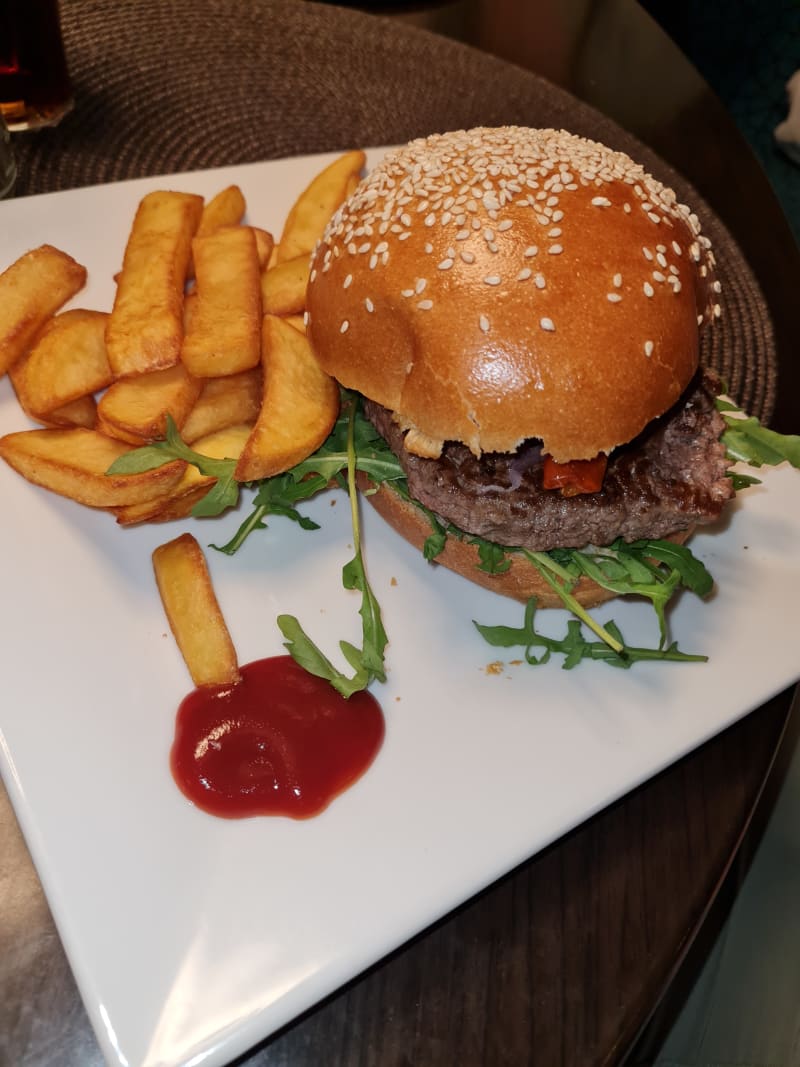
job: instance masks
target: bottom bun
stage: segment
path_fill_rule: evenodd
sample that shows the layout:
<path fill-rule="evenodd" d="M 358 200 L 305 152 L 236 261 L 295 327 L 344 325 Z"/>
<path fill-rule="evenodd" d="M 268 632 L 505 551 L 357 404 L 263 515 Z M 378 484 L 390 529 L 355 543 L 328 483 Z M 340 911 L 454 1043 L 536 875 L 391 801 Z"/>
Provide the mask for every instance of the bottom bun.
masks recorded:
<path fill-rule="evenodd" d="M 526 603 L 532 597 L 536 597 L 538 608 L 562 608 L 563 603 L 534 565 L 518 554 L 509 555 L 510 568 L 499 574 L 491 574 L 478 568 L 480 561 L 477 546 L 448 536 L 444 549 L 434 560 L 470 581 L 501 595 Z M 421 551 L 432 531 L 429 521 L 422 510 L 385 485 L 376 488 L 359 474 L 359 488 L 366 491 L 366 498 L 385 521 L 405 539 Z M 572 594 L 583 607 L 592 608 L 613 599 L 616 595 L 586 577 L 581 577 L 571 590 Z M 682 544 L 692 533 L 692 529 L 676 532 L 667 539 Z"/>

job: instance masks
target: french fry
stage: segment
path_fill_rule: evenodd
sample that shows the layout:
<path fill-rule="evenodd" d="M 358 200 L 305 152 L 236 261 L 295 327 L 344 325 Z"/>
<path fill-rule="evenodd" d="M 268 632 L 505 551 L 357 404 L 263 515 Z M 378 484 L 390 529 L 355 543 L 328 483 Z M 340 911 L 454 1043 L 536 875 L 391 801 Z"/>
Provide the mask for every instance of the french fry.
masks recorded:
<path fill-rule="evenodd" d="M 49 245 L 42 245 L 19 258 L 0 275 L 0 377 L 22 357 L 46 322 L 54 314 L 85 285 L 87 274 L 86 269 L 65 253 Z"/>
<path fill-rule="evenodd" d="M 117 381 L 108 388 L 99 401 L 97 411 L 97 428 L 111 436 L 135 445 L 150 441 L 162 439 L 166 436 L 166 417 L 170 414 L 179 429 L 193 407 L 201 391 L 201 383 L 187 372 L 181 363 L 172 367 Z"/>
<path fill-rule="evenodd" d="M 284 261 L 265 271 L 261 277 L 262 309 L 264 313 L 285 316 L 293 315 L 304 312 L 306 305 L 306 291 L 308 284 L 310 269 L 310 258 L 306 254 L 291 260 Z"/>
<path fill-rule="evenodd" d="M 114 379 L 107 357 L 105 345 L 105 331 L 108 313 L 73 308 L 51 318 L 39 334 L 33 347 L 10 367 L 9 375 L 20 403 L 24 410 L 34 418 L 43 419 L 55 410 L 107 387 Z"/>
<path fill-rule="evenodd" d="M 194 506 L 209 492 L 216 479 L 202 474 L 193 464 L 188 464 L 181 479 L 167 496 L 141 503 L 113 509 L 118 525 L 128 526 L 145 522 L 164 522 L 189 517 Z M 196 442 L 195 450 L 208 457 L 238 459 L 252 429 L 252 425 L 237 425 L 207 435 Z"/>
<path fill-rule="evenodd" d="M 214 590 L 204 555 L 196 539 L 191 534 L 185 533 L 177 538 L 155 549 L 152 558 L 158 588 L 171 630 L 196 686 L 236 684 L 240 678 L 237 656 Z"/>
<path fill-rule="evenodd" d="M 235 477 L 240 481 L 249 481 L 271 476 L 290 468 L 310 454 L 325 440 L 334 424 L 339 410 L 339 391 L 335 381 L 322 371 L 305 336 L 278 316 L 265 315 L 263 321 L 263 348 L 264 386 L 262 404 L 257 421 L 236 467 Z"/>
<path fill-rule="evenodd" d="M 284 317 L 284 321 L 291 325 L 301 333 L 305 335 L 306 333 L 306 324 L 304 315 L 289 315 Z"/>
<path fill-rule="evenodd" d="M 345 200 L 352 179 L 361 173 L 366 161 L 366 155 L 361 151 L 356 150 L 343 154 L 317 175 L 292 206 L 285 222 L 278 247 L 277 261 L 282 262 L 304 255 L 310 255 L 332 215 Z"/>
<path fill-rule="evenodd" d="M 246 201 L 241 189 L 236 185 L 231 185 L 222 190 L 204 205 L 196 236 L 205 236 L 223 227 L 236 225 L 240 223 L 246 212 Z"/>
<path fill-rule="evenodd" d="M 271 259 L 274 247 L 274 239 L 271 233 L 263 229 L 256 227 L 250 227 L 255 237 L 257 254 L 260 271 L 264 271 Z"/>
<path fill-rule="evenodd" d="M 197 296 L 181 351 L 182 362 L 190 373 L 198 377 L 210 378 L 233 374 L 256 367 L 260 361 L 260 331 L 261 309 L 260 274 L 254 234 L 249 227 L 226 227 L 207 236 L 195 239 L 193 247 L 197 280 Z"/>
<path fill-rule="evenodd" d="M 106 471 L 117 458 L 129 451 L 128 446 L 94 430 L 79 428 L 65 429 L 40 429 L 15 432 L 0 438 L 0 455 L 8 464 L 29 481 L 87 506 L 108 508 L 149 500 L 168 493 L 181 478 L 185 469 L 184 461 L 174 461 L 154 470 L 128 475 L 107 475 Z"/>
<path fill-rule="evenodd" d="M 140 202 L 127 243 L 113 308 L 106 330 L 106 339 L 109 361 L 116 376 L 124 377 L 172 366 L 179 362 L 183 333 L 183 299 L 192 239 L 197 228 L 203 207 L 202 196 L 159 190 L 146 195 Z"/>
<path fill-rule="evenodd" d="M 183 438 L 189 445 L 214 432 L 243 423 L 254 424 L 260 408 L 262 393 L 262 370 L 258 367 L 238 374 L 203 381 L 200 395 L 180 430 Z"/>
<path fill-rule="evenodd" d="M 96 429 L 97 417 L 97 404 L 93 395 L 87 395 L 76 399 L 58 408 L 54 409 L 38 419 L 43 425 L 55 428 L 66 427 L 83 427 L 89 429 Z"/>

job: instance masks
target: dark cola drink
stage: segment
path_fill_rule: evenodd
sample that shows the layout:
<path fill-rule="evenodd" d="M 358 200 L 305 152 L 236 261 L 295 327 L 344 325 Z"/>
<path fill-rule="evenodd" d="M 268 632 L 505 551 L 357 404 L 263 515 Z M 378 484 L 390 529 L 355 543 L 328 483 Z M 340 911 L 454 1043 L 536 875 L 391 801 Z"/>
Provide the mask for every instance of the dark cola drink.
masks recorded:
<path fill-rule="evenodd" d="M 72 94 L 60 27 L 58 0 L 0 0 L 0 109 L 10 131 L 32 129 L 56 123 L 71 108 Z"/>

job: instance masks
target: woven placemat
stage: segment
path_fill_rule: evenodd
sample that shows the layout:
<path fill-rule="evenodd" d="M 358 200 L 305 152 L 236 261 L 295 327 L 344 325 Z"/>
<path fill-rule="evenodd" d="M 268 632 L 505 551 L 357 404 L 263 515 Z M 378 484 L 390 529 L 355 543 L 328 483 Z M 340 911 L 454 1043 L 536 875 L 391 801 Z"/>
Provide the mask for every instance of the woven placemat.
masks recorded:
<path fill-rule="evenodd" d="M 16 138 L 19 172 L 17 196 L 137 177 L 277 158 L 290 155 L 403 142 L 419 135 L 478 125 L 512 124 L 563 127 L 630 153 L 695 209 L 715 247 L 724 294 L 724 317 L 719 327 L 704 337 L 704 359 L 720 371 L 734 396 L 752 413 L 767 421 L 774 405 L 777 361 L 770 317 L 762 292 L 731 235 L 690 185 L 644 145 L 604 116 L 538 76 L 459 43 L 389 19 L 298 0 L 61 0 L 65 44 L 75 89 L 75 109 L 56 128 Z"/>

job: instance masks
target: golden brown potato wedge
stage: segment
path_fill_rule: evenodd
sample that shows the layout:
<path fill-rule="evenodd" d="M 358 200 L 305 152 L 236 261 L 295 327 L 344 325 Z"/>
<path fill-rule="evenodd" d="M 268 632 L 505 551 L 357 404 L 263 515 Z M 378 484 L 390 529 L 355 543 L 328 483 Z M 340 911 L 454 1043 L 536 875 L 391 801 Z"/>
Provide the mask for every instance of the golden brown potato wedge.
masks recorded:
<path fill-rule="evenodd" d="M 45 416 L 38 419 L 43 425 L 56 428 L 65 427 L 83 427 L 89 429 L 96 429 L 97 417 L 97 404 L 94 396 L 83 396 L 51 411 Z"/>
<path fill-rule="evenodd" d="M 360 174 L 366 162 L 366 155 L 361 151 L 349 151 L 335 160 L 315 177 L 293 205 L 287 217 L 278 247 L 277 258 L 279 263 L 303 255 L 310 255 L 332 215 L 347 197 L 352 179 Z"/>
<path fill-rule="evenodd" d="M 261 276 L 262 309 L 264 313 L 282 316 L 297 315 L 306 309 L 306 294 L 310 270 L 310 259 L 306 254 L 291 260 L 286 260 L 265 271 Z"/>
<path fill-rule="evenodd" d="M 248 227 L 226 227 L 192 242 L 197 282 L 197 296 L 181 351 L 182 362 L 191 374 L 205 378 L 225 376 L 247 370 L 260 363 L 260 339 L 261 305 L 260 270 L 253 230 Z"/>
<path fill-rule="evenodd" d="M 164 439 L 166 435 L 166 417 L 170 414 L 179 430 L 200 395 L 201 384 L 179 364 L 170 368 L 116 381 L 101 397 L 97 408 L 98 429 L 120 440 L 136 445 L 149 441 Z"/>
<path fill-rule="evenodd" d="M 197 195 L 166 191 L 158 191 L 146 195 L 140 202 L 127 243 L 113 308 L 106 330 L 106 339 L 109 362 L 118 378 L 173 366 L 178 362 L 183 338 L 183 312 L 184 290 L 192 241 L 203 209 L 203 199 Z"/>
<path fill-rule="evenodd" d="M 145 522 L 164 522 L 188 517 L 195 505 L 204 497 L 215 482 L 215 478 L 204 475 L 192 464 L 188 464 L 183 476 L 167 496 L 137 504 L 113 509 L 119 525 L 128 526 Z M 195 450 L 206 456 L 219 459 L 238 459 L 252 429 L 252 425 L 238 425 L 208 435 L 195 442 Z"/>
<path fill-rule="evenodd" d="M 274 247 L 274 239 L 272 233 L 257 227 L 251 227 L 256 241 L 256 246 L 259 268 L 263 271 L 266 269 L 271 259 Z"/>
<path fill-rule="evenodd" d="M 204 205 L 196 236 L 205 236 L 223 227 L 237 225 L 241 223 L 246 211 L 246 201 L 241 189 L 236 185 L 231 185 L 222 190 Z"/>
<path fill-rule="evenodd" d="M 339 410 L 339 391 L 336 382 L 322 371 L 306 337 L 283 319 L 265 314 L 263 322 L 263 348 L 264 386 L 262 404 L 256 424 L 238 462 L 235 475 L 238 481 L 250 481 L 274 475 L 290 468 L 310 454 L 325 440 L 334 424 Z"/>
<path fill-rule="evenodd" d="M 20 403 L 24 410 L 34 418 L 41 419 L 56 409 L 106 388 L 115 379 L 108 361 L 105 344 L 105 331 L 108 313 L 82 309 L 72 309 L 52 317 L 39 334 L 33 347 L 10 368 L 9 375 Z"/>
<path fill-rule="evenodd" d="M 262 393 L 262 370 L 258 367 L 239 374 L 203 381 L 200 395 L 182 427 L 181 436 L 189 444 L 218 430 L 244 423 L 254 424 L 260 408 Z"/>
<path fill-rule="evenodd" d="M 158 588 L 171 629 L 195 686 L 236 684 L 240 678 L 237 655 L 215 593 L 202 549 L 191 534 L 186 533 L 155 549 L 152 558 Z"/>
<path fill-rule="evenodd" d="M 168 493 L 181 478 L 185 469 L 184 461 L 174 461 L 154 470 L 130 475 L 109 475 L 105 473 L 117 458 L 129 451 L 129 447 L 94 430 L 73 428 L 69 429 L 41 429 L 15 432 L 0 438 L 0 457 L 29 481 L 88 506 L 109 508 L 143 501 Z"/>
<path fill-rule="evenodd" d="M 86 269 L 65 253 L 49 245 L 43 245 L 22 256 L 0 275 L 0 375 L 4 374 L 25 353 L 49 318 L 84 286 L 87 275 Z"/>

